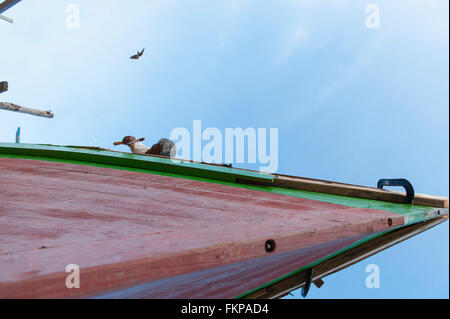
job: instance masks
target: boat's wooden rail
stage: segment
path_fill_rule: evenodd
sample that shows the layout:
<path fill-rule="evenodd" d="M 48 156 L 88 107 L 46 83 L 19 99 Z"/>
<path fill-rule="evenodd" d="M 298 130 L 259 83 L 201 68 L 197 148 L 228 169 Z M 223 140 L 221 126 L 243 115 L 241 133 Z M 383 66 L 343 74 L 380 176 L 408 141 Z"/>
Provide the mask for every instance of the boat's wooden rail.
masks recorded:
<path fill-rule="evenodd" d="M 406 196 L 405 192 L 377 188 L 302 177 L 277 174 L 269 174 L 247 169 L 238 168 L 215 164 L 179 159 L 170 159 L 165 157 L 148 155 L 139 155 L 114 151 L 98 147 L 39 145 L 29 144 L 0 144 L 0 154 L 36 157 L 47 157 L 57 159 L 99 164 L 114 165 L 125 167 L 159 171 L 226 181 L 250 184 L 255 184 L 260 186 L 285 188 L 368 199 L 397 203 L 405 203 Z M 423 206 L 441 208 L 448 208 L 448 197 L 420 194 L 416 193 L 412 204 Z"/>
<path fill-rule="evenodd" d="M 405 203 L 406 194 L 403 192 L 389 190 L 363 186 L 340 183 L 328 181 L 283 175 L 276 175 L 274 182 L 274 186 L 308 191 L 325 193 L 339 195 L 355 197 L 398 203 Z M 424 206 L 442 208 L 448 208 L 448 197 L 437 196 L 421 194 L 416 194 L 412 204 Z"/>

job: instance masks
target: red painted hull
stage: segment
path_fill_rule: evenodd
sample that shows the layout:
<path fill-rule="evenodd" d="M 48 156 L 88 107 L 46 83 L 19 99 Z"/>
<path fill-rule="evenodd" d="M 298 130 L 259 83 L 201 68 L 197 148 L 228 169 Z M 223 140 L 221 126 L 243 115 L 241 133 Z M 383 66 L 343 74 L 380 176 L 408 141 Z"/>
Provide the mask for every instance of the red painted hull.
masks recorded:
<path fill-rule="evenodd" d="M 403 224 L 403 216 L 379 210 L 354 208 L 288 196 L 224 185 L 179 178 L 89 166 L 19 159 L 0 158 L 0 298 L 125 297 L 168 298 L 229 298 L 237 296 L 340 249 L 370 234 Z M 65 285 L 67 264 L 78 264 L 81 270 L 81 289 L 68 289 Z M 276 251 L 271 253 L 265 252 L 265 243 L 269 238 L 276 241 Z M 393 225 L 388 226 L 388 219 L 393 220 Z"/>

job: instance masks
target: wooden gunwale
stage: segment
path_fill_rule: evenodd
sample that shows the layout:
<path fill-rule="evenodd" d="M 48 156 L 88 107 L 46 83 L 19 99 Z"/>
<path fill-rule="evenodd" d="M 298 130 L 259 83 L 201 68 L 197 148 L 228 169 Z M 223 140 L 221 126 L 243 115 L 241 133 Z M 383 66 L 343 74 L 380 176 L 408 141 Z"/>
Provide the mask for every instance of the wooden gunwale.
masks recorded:
<path fill-rule="evenodd" d="M 127 168 L 139 168 L 181 174 L 185 175 L 246 184 L 262 185 L 288 189 L 293 189 L 321 193 L 389 202 L 396 203 L 404 203 L 406 196 L 404 192 L 376 188 L 309 178 L 278 174 L 268 174 L 246 169 L 224 167 L 222 165 L 175 159 L 174 161 L 160 156 L 138 155 L 92 147 L 78 147 L 73 146 L 63 147 L 50 145 L 0 144 L 0 155 L 14 155 L 36 157 L 48 157 L 63 160 L 78 160 L 88 163 L 118 165 Z M 417 193 L 413 201 L 413 205 L 440 208 L 448 208 L 448 197 L 421 194 Z"/>

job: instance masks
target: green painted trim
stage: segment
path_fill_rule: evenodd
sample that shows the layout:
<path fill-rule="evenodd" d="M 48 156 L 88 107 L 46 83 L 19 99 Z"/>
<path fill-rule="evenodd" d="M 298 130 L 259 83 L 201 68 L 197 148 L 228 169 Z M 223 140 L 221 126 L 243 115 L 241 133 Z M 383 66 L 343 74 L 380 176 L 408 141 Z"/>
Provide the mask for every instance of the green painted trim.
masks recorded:
<path fill-rule="evenodd" d="M 59 159 L 71 162 L 84 162 L 92 164 L 102 164 L 130 168 L 165 172 L 198 177 L 203 177 L 225 181 L 236 181 L 236 179 L 242 179 L 270 185 L 274 179 L 272 175 L 219 166 L 196 163 L 187 161 L 156 157 L 126 153 L 122 153 L 102 150 L 46 145 L 22 144 L 0 144 L 0 154 L 7 155 L 12 155 Z"/>
<path fill-rule="evenodd" d="M 274 193 L 305 198 L 313 200 L 321 201 L 352 207 L 373 209 L 386 211 L 403 215 L 405 219 L 405 224 L 411 224 L 423 221 L 430 218 L 427 213 L 435 209 L 430 207 L 408 204 L 397 203 L 374 200 L 340 195 L 328 194 L 306 191 L 273 187 L 270 187 Z"/>

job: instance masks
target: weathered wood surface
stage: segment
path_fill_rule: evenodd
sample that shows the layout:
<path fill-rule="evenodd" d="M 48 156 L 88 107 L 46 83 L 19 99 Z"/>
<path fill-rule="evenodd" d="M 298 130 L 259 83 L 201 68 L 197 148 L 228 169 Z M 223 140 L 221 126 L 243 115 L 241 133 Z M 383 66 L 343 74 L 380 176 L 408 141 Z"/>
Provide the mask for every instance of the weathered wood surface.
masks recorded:
<path fill-rule="evenodd" d="M 326 256 L 351 244 L 362 237 L 354 237 L 332 243 L 328 243 L 278 254 L 270 254 L 266 256 L 195 272 L 142 284 L 129 288 L 106 294 L 95 296 L 97 298 L 149 298 L 182 299 L 198 298 L 202 299 L 215 298 L 234 298 L 249 290 L 276 279 L 301 267 Z"/>
<path fill-rule="evenodd" d="M 317 192 L 371 199 L 392 202 L 401 203 L 405 203 L 406 194 L 403 192 L 374 188 L 370 187 L 346 184 L 328 181 L 289 176 L 281 175 L 277 175 L 274 181 L 274 186 L 296 189 Z M 448 197 L 419 194 L 415 194 L 413 204 L 418 205 L 441 208 L 448 208 Z"/>
<path fill-rule="evenodd" d="M 378 210 L 354 208 L 328 203 L 217 184 L 157 175 L 89 166 L 21 159 L 0 158 L 0 298 L 25 298 L 85 297 L 107 293 L 176 276 L 205 271 L 224 266 L 295 251 L 301 252 L 317 245 L 329 246 L 323 253 L 328 254 L 331 249 L 340 249 L 339 243 L 346 240 L 350 243 L 366 235 L 403 224 L 405 219 L 401 215 Z M 65 287 L 66 274 L 65 269 L 68 264 L 78 264 L 81 270 L 81 289 L 69 289 Z M 234 288 L 233 293 L 239 294 L 263 284 L 272 277 L 267 271 L 265 276 L 254 278 L 251 287 Z M 269 254 L 263 249 L 268 238 L 276 240 L 276 251 Z M 293 267 L 302 266 L 302 258 L 294 254 L 298 259 Z M 227 273 L 222 273 L 222 282 L 229 280 Z M 279 262 L 279 267 L 286 271 L 286 266 Z M 224 296 L 218 292 L 208 297 Z"/>
<path fill-rule="evenodd" d="M 358 262 L 376 254 L 418 234 L 422 233 L 428 229 L 448 220 L 448 209 L 445 216 L 438 217 L 424 222 L 414 224 L 401 228 L 353 248 L 321 263 L 314 268 L 313 281 L 321 281 L 322 278 L 346 268 Z M 308 277 L 308 271 L 305 270 L 251 293 L 244 297 L 247 299 L 257 299 L 261 298 L 265 299 L 274 298 L 278 298 L 288 294 L 289 292 L 303 287 Z"/>
<path fill-rule="evenodd" d="M 12 103 L 4 102 L 0 102 L 0 109 L 16 112 L 28 114 L 41 117 L 51 118 L 55 117 L 53 113 L 49 111 L 43 111 L 41 110 L 24 107 Z"/>

